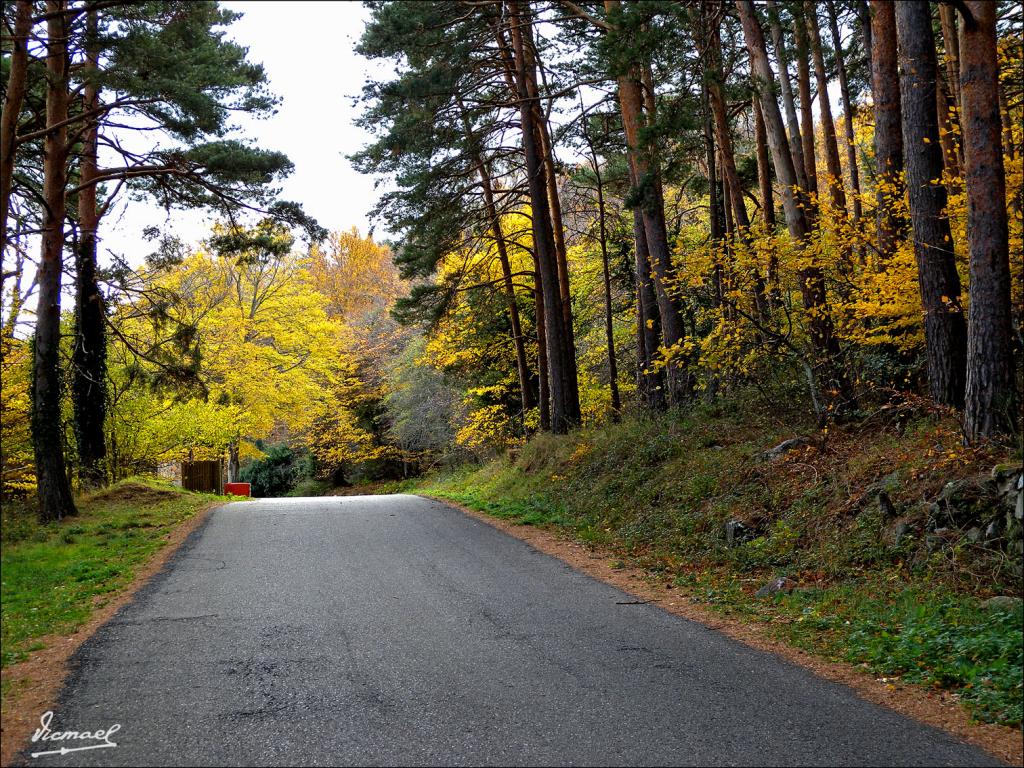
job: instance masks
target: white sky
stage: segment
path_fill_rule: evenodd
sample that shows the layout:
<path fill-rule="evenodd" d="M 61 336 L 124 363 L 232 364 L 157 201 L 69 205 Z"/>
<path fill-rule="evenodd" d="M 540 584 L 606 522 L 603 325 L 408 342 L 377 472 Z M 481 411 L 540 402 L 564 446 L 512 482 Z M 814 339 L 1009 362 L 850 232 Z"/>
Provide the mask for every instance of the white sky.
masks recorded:
<path fill-rule="evenodd" d="M 323 226 L 333 230 L 357 227 L 365 234 L 369 230 L 368 211 L 377 199 L 373 178 L 356 172 L 344 156 L 362 147 L 370 137 L 352 123 L 360 110 L 352 105 L 352 97 L 359 94 L 369 72 L 380 66 L 361 57 L 353 51 L 369 13 L 359 2 L 263 2 L 237 0 L 224 2 L 222 6 L 245 15 L 229 27 L 229 37 L 249 48 L 249 59 L 264 65 L 271 91 L 282 98 L 277 114 L 266 120 L 241 122 L 242 135 L 253 138 L 260 147 L 285 152 L 296 167 L 283 186 L 282 199 L 298 201 Z M 127 199 L 102 222 L 101 262 L 109 263 L 109 252 L 120 254 L 136 265 L 155 247 L 142 239 L 142 230 L 154 224 L 193 244 L 206 236 L 213 220 L 203 213 L 171 210 L 169 214 L 154 204 Z"/>

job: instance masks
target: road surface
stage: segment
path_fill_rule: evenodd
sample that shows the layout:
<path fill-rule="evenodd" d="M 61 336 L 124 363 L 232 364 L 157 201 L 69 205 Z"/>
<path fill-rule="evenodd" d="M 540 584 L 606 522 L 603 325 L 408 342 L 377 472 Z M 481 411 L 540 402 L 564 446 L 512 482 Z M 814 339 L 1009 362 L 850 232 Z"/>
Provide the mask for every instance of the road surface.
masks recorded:
<path fill-rule="evenodd" d="M 850 690 L 651 605 L 620 605 L 632 599 L 507 535 L 438 502 L 407 495 L 270 500 L 229 504 L 213 512 L 155 579 L 78 651 L 50 729 L 83 731 L 120 725 L 108 748 L 22 760 L 33 765 L 394 765 L 522 764 L 747 765 L 999 765 L 991 757 L 945 734 L 857 698 Z"/>

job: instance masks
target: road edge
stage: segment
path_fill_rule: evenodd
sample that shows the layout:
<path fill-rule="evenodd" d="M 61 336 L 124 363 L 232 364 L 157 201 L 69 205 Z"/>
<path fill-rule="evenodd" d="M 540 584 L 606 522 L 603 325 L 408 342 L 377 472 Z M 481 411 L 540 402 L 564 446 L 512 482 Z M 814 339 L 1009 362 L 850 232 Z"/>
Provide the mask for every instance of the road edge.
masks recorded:
<path fill-rule="evenodd" d="M 655 583 L 655 575 L 643 569 L 623 564 L 614 553 L 581 543 L 566 532 L 508 522 L 442 497 L 424 493 L 414 493 L 420 497 L 441 503 L 503 532 L 597 580 L 604 582 L 675 615 L 701 624 L 749 647 L 773 654 L 802 667 L 824 679 L 851 688 L 860 699 L 885 707 L 926 725 L 936 728 L 979 748 L 1010 765 L 1024 765 L 1024 741 L 1019 730 L 1006 726 L 972 722 L 968 714 L 950 693 L 941 691 L 929 692 L 919 687 L 901 683 L 882 682 L 862 668 L 825 659 L 771 637 L 765 627 L 716 613 L 689 600 L 684 590 L 670 583 Z"/>
<path fill-rule="evenodd" d="M 11 665 L 1 672 L 4 679 L 30 679 L 30 685 L 17 693 L 12 692 L 0 717 L 0 766 L 10 766 L 18 758 L 38 724 L 40 715 L 53 708 L 70 672 L 68 662 L 81 645 L 89 639 L 119 611 L 133 600 L 136 594 L 163 570 L 173 556 L 193 534 L 200 530 L 212 511 L 230 502 L 213 501 L 204 505 L 192 516 L 170 531 L 167 540 L 140 569 L 130 583 L 70 635 L 51 635 L 40 638 L 46 647 L 32 653 L 28 659 Z"/>

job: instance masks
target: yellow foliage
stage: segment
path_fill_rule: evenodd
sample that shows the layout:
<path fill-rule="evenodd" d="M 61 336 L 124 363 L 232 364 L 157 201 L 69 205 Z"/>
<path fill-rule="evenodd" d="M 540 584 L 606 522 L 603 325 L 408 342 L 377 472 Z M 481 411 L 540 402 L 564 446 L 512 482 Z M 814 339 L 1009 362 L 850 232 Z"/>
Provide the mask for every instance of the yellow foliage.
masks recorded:
<path fill-rule="evenodd" d="M 230 445 L 240 445 L 243 457 L 259 455 L 252 442 L 289 436 L 304 441 L 323 464 L 376 455 L 371 436 L 358 426 L 349 409 L 357 399 L 362 385 L 355 373 L 354 336 L 341 319 L 328 315 L 329 300 L 315 288 L 310 259 L 293 253 L 282 257 L 227 259 L 199 251 L 169 269 L 153 271 L 144 276 L 145 290 L 138 301 L 118 307 L 117 315 L 123 336 L 134 344 L 114 343 L 111 350 L 112 412 L 115 450 L 139 461 L 222 456 Z M 196 376 L 205 396 L 178 398 L 142 387 L 136 370 L 150 367 L 132 351 L 156 342 L 161 329 L 151 321 L 160 297 L 177 296 L 169 311 L 177 322 L 194 327 L 200 362 Z"/>
<path fill-rule="evenodd" d="M 28 342 L 5 333 L 0 338 L 0 428 L 0 479 L 3 495 L 25 495 L 35 488 L 34 460 L 30 434 L 31 408 L 29 390 L 31 378 L 31 348 Z"/>

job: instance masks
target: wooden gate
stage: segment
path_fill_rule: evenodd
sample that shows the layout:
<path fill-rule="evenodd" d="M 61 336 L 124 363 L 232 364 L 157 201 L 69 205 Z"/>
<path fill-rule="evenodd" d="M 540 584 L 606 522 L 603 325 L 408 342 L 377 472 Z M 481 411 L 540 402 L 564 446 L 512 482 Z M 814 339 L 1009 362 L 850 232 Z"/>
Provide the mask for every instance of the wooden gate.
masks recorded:
<path fill-rule="evenodd" d="M 183 488 L 193 491 L 220 494 L 222 493 L 222 460 L 208 460 L 204 461 L 183 461 L 181 475 Z"/>

